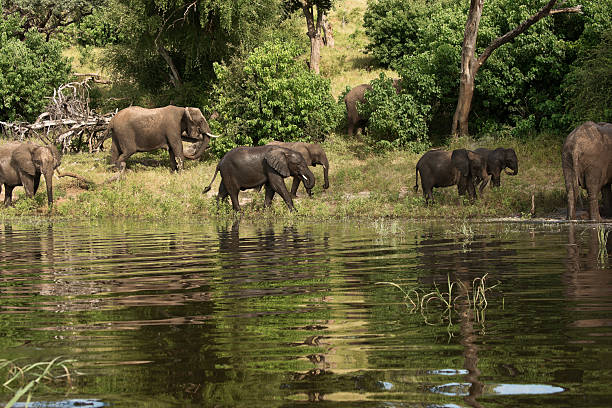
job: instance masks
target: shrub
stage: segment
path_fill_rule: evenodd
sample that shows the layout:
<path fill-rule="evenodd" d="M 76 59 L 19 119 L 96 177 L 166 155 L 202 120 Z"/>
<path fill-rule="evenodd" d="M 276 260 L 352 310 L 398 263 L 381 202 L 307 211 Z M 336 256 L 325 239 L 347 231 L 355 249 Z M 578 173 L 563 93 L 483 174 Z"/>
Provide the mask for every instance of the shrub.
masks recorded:
<path fill-rule="evenodd" d="M 341 111 L 331 94 L 330 81 L 311 72 L 299 57 L 304 51 L 297 43 L 276 40 L 266 42 L 245 58 L 235 57 L 229 65 L 215 64 L 215 71 L 218 80 L 213 88 L 214 109 L 218 110 L 222 137 L 211 148 L 214 154 L 221 155 L 233 147 L 241 145 L 262 145 L 274 139 L 284 141 L 322 141 L 328 133 L 336 127 Z"/>
<path fill-rule="evenodd" d="M 381 73 L 380 77 L 371 82 L 373 89 L 365 93 L 365 104 L 358 103 L 357 108 L 361 117 L 369 118 L 368 134 L 377 150 L 384 150 L 401 147 L 418 152 L 425 150 L 430 146 L 428 135 L 428 123 L 431 107 L 425 100 L 431 97 L 430 92 L 435 92 L 435 85 L 426 91 L 413 81 L 402 79 L 402 86 L 405 81 L 407 88 L 397 93 L 391 80 Z M 428 81 L 431 85 L 431 77 Z"/>
<path fill-rule="evenodd" d="M 70 64 L 67 58 L 61 56 L 62 48 L 59 42 L 52 39 L 47 42 L 42 34 L 32 31 L 25 34 L 25 38 L 21 41 L 15 34 L 20 26 L 17 20 L 9 16 L 0 22 L 0 118 L 11 120 L 22 119 L 32 121 L 44 108 L 47 102 L 45 98 L 52 95 L 54 89 L 68 80 L 70 72 Z"/>

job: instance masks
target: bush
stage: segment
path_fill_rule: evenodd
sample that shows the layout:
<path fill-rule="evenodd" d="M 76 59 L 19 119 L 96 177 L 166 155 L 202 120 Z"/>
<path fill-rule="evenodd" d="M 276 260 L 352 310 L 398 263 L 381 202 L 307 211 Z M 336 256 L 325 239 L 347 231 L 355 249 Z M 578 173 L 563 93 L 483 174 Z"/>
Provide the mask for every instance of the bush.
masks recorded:
<path fill-rule="evenodd" d="M 368 134 L 377 150 L 384 150 L 401 147 L 417 152 L 427 149 L 430 145 L 428 135 L 428 122 L 430 118 L 431 106 L 425 101 L 431 97 L 430 92 L 436 92 L 435 86 L 429 87 L 429 92 L 420 87 L 415 81 L 402 80 L 402 87 L 406 83 L 407 88 L 403 88 L 398 94 L 391 81 L 381 73 L 379 78 L 371 82 L 373 89 L 365 93 L 365 104 L 358 103 L 357 108 L 361 117 L 369 118 Z"/>
<path fill-rule="evenodd" d="M 213 88 L 214 107 L 220 114 L 219 120 L 222 136 L 211 148 L 214 153 L 220 156 L 235 146 L 264 144 L 274 139 L 284 141 L 322 141 L 328 133 L 334 130 L 341 114 L 341 110 L 332 97 L 330 81 L 319 76 L 308 70 L 304 62 L 298 58 L 304 50 L 296 43 L 276 40 L 264 43 L 245 58 L 235 57 L 229 65 L 215 64 L 215 70 L 218 80 Z"/>
<path fill-rule="evenodd" d="M 33 31 L 26 33 L 24 39 L 20 40 L 15 34 L 18 30 L 19 22 L 10 16 L 0 22 L 0 118 L 7 119 L 11 121 L 18 119 L 33 121 L 45 107 L 47 103 L 46 97 L 51 96 L 54 89 L 68 80 L 70 72 L 70 65 L 69 60 L 61 55 L 62 48 L 59 42 L 52 39 L 46 43 L 43 35 Z"/>

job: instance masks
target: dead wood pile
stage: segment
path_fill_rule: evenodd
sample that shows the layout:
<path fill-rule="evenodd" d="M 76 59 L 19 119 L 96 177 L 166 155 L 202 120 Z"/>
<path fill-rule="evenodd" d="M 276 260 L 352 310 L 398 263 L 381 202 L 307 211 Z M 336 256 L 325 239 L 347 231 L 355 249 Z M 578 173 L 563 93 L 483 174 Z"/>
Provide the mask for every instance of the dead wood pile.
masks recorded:
<path fill-rule="evenodd" d="M 49 103 L 45 112 L 38 116 L 34 123 L 20 122 L 6 122 L 0 121 L 0 130 L 5 138 L 22 141 L 27 138 L 38 138 L 46 144 L 53 143 L 62 147 L 63 152 L 87 150 L 93 152 L 98 140 L 102 139 L 103 133 L 115 112 L 111 112 L 103 115 L 97 113 L 89 107 L 89 90 L 91 82 L 102 83 L 98 74 L 74 74 L 78 77 L 84 77 L 81 81 L 67 83 L 54 90 L 53 96 L 49 98 Z"/>

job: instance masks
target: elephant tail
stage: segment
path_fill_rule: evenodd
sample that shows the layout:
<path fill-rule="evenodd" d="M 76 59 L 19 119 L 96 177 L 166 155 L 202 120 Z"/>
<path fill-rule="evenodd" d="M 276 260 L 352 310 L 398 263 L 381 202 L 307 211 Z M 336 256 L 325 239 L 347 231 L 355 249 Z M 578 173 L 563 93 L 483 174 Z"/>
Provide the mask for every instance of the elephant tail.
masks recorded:
<path fill-rule="evenodd" d="M 415 193 L 418 192 L 418 185 L 419 169 L 417 165 L 416 169 L 415 180 L 415 187 L 414 185 L 413 189 Z"/>
<path fill-rule="evenodd" d="M 210 191 L 212 183 L 213 183 L 216 177 L 218 172 L 219 172 L 219 166 L 217 166 L 215 172 L 215 173 L 211 181 L 207 187 L 205 187 L 202 193 L 203 194 L 208 193 L 206 192 Z"/>

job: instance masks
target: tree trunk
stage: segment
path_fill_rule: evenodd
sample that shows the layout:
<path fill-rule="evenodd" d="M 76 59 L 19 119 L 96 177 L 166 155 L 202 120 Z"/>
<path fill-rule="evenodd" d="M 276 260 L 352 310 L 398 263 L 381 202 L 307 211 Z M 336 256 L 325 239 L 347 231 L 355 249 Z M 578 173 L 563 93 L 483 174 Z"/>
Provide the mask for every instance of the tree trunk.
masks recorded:
<path fill-rule="evenodd" d="M 179 88 L 182 84 L 181 78 L 179 73 L 168 52 L 162 45 L 158 45 L 157 48 L 158 52 L 166 62 L 170 69 L 170 79 L 172 83 L 175 88 Z"/>
<path fill-rule="evenodd" d="M 483 8 L 484 0 L 471 0 L 470 8 L 466 24 L 463 44 L 462 49 L 460 87 L 456 111 L 453 118 L 452 133 L 455 136 L 468 134 L 468 120 L 474 89 L 474 79 L 478 68 L 475 57 L 476 45 L 478 30 Z"/>
<path fill-rule="evenodd" d="M 323 41 L 325 45 L 331 48 L 335 47 L 335 42 L 334 40 L 332 27 L 331 23 L 327 17 L 327 15 L 323 15 L 322 27 L 323 31 Z"/>
<path fill-rule="evenodd" d="M 311 52 L 309 66 L 310 70 L 318 74 L 319 72 L 321 41 L 321 34 L 320 36 L 323 13 L 318 10 L 316 22 L 314 16 L 314 5 L 303 4 L 302 9 L 306 19 L 308 30 L 307 35 L 309 36 L 311 45 Z"/>
<path fill-rule="evenodd" d="M 456 111 L 453 118 L 452 129 L 453 136 L 469 134 L 468 127 L 468 121 L 474 89 L 474 80 L 478 71 L 495 49 L 511 41 L 541 19 L 550 15 L 564 13 L 582 13 L 581 5 L 560 9 L 552 9 L 558 0 L 549 0 L 547 4 L 536 13 L 520 24 L 516 28 L 497 38 L 488 46 L 480 56 L 476 59 L 475 50 L 479 23 L 482 13 L 484 0 L 471 0 L 470 8 L 467 19 L 462 50 L 460 87 Z"/>

